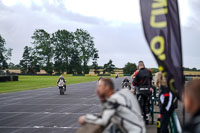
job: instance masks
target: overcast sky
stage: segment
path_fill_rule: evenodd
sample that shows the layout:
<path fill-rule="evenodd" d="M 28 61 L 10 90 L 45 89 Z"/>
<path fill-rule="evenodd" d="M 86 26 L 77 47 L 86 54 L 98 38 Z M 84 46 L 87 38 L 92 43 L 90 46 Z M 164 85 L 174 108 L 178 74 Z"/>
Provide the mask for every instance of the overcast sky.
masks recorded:
<path fill-rule="evenodd" d="M 158 67 L 146 43 L 143 32 L 140 13 L 139 0 L 0 0 L 0 34 L 6 41 L 6 47 L 13 48 L 13 54 L 11 62 L 17 64 L 22 57 L 24 45 L 33 46 L 31 37 L 35 29 L 43 29 L 50 33 L 52 33 L 60 29 L 66 29 L 70 31 L 74 31 L 78 28 L 82 28 L 88 31 L 94 38 L 95 46 L 99 51 L 100 58 L 97 62 L 101 65 L 107 63 L 109 59 L 112 59 L 114 63 L 117 67 L 123 67 L 126 62 L 138 62 L 139 60 L 143 60 L 147 67 Z M 185 67 L 195 67 L 200 68 L 200 16 L 200 0 L 179 0 L 182 33 L 183 51 L 183 59 Z"/>

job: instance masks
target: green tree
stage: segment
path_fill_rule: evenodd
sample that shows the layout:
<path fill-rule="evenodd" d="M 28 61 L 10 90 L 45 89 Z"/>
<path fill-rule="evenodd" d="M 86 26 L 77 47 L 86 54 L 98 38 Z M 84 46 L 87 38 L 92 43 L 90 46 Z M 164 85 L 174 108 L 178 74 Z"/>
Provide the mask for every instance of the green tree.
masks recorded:
<path fill-rule="evenodd" d="M 115 65 L 114 65 L 112 60 L 108 60 L 110 61 L 106 64 L 104 64 L 103 70 L 104 68 L 103 72 L 105 75 L 106 72 L 110 73 L 114 73 Z"/>
<path fill-rule="evenodd" d="M 19 64 L 15 64 L 11 62 L 8 64 L 8 68 L 11 69 L 20 69 L 20 65 Z"/>
<path fill-rule="evenodd" d="M 48 74 L 52 74 L 53 72 L 53 61 L 52 63 L 54 52 L 54 48 L 51 42 L 51 35 L 44 30 L 42 29 L 37 29 L 33 34 L 32 39 L 35 40 L 31 43 L 33 43 L 35 47 L 34 47 L 36 50 L 37 55 L 41 58 L 43 63 L 42 67 Z"/>
<path fill-rule="evenodd" d="M 72 51 L 77 47 L 75 46 L 74 45 L 74 37 L 72 33 L 66 30 L 58 30 L 57 32 L 53 33 L 52 38 L 52 42 L 55 48 L 54 55 L 54 70 L 59 73 L 62 73 L 66 71 L 68 73 L 70 73 L 70 60 L 73 55 L 73 54 L 77 54 Z"/>
<path fill-rule="evenodd" d="M 94 48 L 94 44 L 93 37 L 91 37 L 89 33 L 85 30 L 81 29 L 77 29 L 74 33 L 75 39 L 75 43 L 79 46 L 77 47 L 80 53 L 80 57 L 82 61 L 83 65 L 83 70 L 84 74 L 88 74 L 89 72 L 89 66 L 87 65 L 89 61 L 94 55 L 95 53 L 96 55 L 96 48 Z"/>
<path fill-rule="evenodd" d="M 192 71 L 197 71 L 197 68 L 192 68 Z"/>
<path fill-rule="evenodd" d="M 137 67 L 135 63 L 132 63 L 128 62 L 123 69 L 124 74 L 130 74 L 130 75 L 134 73 L 137 69 Z"/>
<path fill-rule="evenodd" d="M 70 73 L 77 74 L 82 74 L 82 65 L 81 67 L 82 62 L 78 51 L 76 50 L 78 49 L 75 49 L 71 52 L 73 52 L 70 62 L 70 70 L 69 68 L 70 72 Z"/>
<path fill-rule="evenodd" d="M 11 62 L 8 64 L 8 68 L 10 69 L 14 69 L 15 68 L 15 64 Z"/>
<path fill-rule="evenodd" d="M 24 51 L 22 58 L 22 60 L 20 60 L 20 64 L 22 73 L 27 74 L 37 74 L 35 73 L 40 71 L 39 57 L 36 56 L 36 53 L 31 47 L 25 46 Z"/>
<path fill-rule="evenodd" d="M 96 51 L 96 54 L 94 54 L 92 65 L 93 66 L 91 66 L 93 70 L 94 68 L 94 73 L 97 74 L 99 73 L 98 69 L 98 65 L 97 60 L 99 58 L 98 51 Z"/>
<path fill-rule="evenodd" d="M 159 72 L 158 68 L 151 68 L 152 72 L 152 73 L 156 73 Z"/>
<path fill-rule="evenodd" d="M 7 49 L 5 48 L 5 44 L 6 44 L 5 40 L 0 34 L 0 70 L 3 70 L 8 68 L 8 64 L 7 61 L 11 59 L 10 58 L 12 54 L 12 49 L 11 48 Z"/>

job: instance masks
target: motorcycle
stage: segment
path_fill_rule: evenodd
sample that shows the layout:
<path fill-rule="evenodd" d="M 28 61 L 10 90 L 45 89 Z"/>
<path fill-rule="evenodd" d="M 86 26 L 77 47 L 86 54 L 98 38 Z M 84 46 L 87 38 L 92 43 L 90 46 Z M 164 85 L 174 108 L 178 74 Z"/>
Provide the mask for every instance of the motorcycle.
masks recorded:
<path fill-rule="evenodd" d="M 129 88 L 130 91 L 131 89 L 131 84 L 128 82 L 123 82 L 122 84 L 122 88 Z"/>
<path fill-rule="evenodd" d="M 58 86 L 60 91 L 60 95 L 64 95 L 65 91 L 66 91 L 66 87 L 64 85 L 62 86 Z"/>

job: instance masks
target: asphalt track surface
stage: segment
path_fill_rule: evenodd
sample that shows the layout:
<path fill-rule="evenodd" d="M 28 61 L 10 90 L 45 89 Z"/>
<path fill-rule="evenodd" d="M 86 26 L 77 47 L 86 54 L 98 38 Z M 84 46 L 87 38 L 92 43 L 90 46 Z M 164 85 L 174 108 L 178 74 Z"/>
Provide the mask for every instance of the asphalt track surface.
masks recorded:
<path fill-rule="evenodd" d="M 63 95 L 59 95 L 59 91 L 57 87 L 44 88 L 40 89 L 9 93 L 5 94 L 0 94 L 0 133 L 74 133 L 81 126 L 77 123 L 78 117 L 87 113 L 99 113 L 101 110 L 101 106 L 99 101 L 96 95 L 95 90 L 97 82 L 93 82 L 85 83 L 70 85 L 67 86 L 67 94 Z M 116 89 L 120 89 L 122 78 L 117 78 L 119 79 L 114 79 Z"/>

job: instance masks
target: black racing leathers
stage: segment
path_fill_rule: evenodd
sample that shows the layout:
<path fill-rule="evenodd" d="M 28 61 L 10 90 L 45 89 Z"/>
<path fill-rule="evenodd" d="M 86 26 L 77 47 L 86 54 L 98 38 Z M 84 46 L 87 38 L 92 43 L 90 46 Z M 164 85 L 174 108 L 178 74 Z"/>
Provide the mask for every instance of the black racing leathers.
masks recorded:
<path fill-rule="evenodd" d="M 152 72 L 149 70 L 145 68 L 143 68 L 141 69 L 136 71 L 134 74 L 135 77 L 133 81 L 133 85 L 139 87 L 150 87 L 151 86 L 152 76 Z"/>
<path fill-rule="evenodd" d="M 142 110 L 143 116 L 147 123 L 149 119 L 150 97 L 151 95 L 150 90 L 152 78 L 152 72 L 149 70 L 145 68 L 141 68 L 140 70 L 137 70 L 134 74 L 135 77 L 132 84 L 133 84 L 134 87 L 135 85 L 136 93 L 137 97 L 140 104 L 140 106 Z"/>
<path fill-rule="evenodd" d="M 173 103 L 174 99 L 173 93 L 170 90 L 170 89 L 164 86 L 161 86 L 160 88 L 161 90 L 159 96 L 159 103 L 161 118 L 161 122 L 160 133 L 169 133 L 168 128 L 170 117 L 171 116 L 174 109 Z"/>

